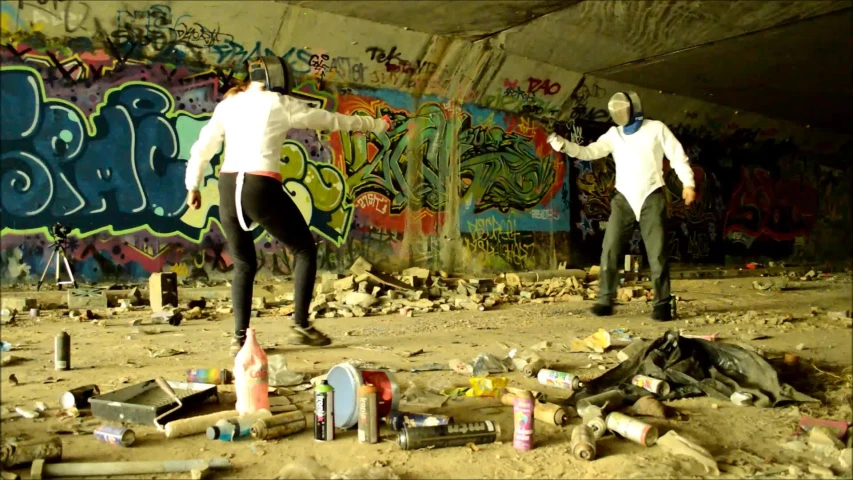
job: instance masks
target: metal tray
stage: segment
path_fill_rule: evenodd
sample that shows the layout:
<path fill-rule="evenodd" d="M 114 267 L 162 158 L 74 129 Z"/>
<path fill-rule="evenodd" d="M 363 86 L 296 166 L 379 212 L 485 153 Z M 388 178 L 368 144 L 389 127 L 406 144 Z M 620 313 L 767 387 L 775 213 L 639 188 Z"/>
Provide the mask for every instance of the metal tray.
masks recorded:
<path fill-rule="evenodd" d="M 155 420 L 158 416 L 175 408 L 178 404 L 159 387 L 153 379 L 90 398 L 89 402 L 93 416 L 107 420 L 124 423 L 153 425 Z M 183 407 L 159 420 L 162 424 L 186 414 L 188 410 L 198 407 L 208 399 L 217 395 L 217 385 L 210 384 L 167 381 L 182 402 Z"/>

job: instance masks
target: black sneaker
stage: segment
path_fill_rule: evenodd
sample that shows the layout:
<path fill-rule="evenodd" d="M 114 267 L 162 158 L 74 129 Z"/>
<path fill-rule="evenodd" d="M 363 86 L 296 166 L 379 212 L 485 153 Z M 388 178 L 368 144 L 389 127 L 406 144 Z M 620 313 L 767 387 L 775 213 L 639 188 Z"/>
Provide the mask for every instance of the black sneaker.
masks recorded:
<path fill-rule="evenodd" d="M 292 345 L 305 345 L 319 347 L 331 344 L 331 339 L 321 332 L 316 329 L 312 326 L 307 327 L 291 326 L 291 332 L 288 339 L 288 343 Z"/>
<path fill-rule="evenodd" d="M 668 321 L 672 320 L 672 316 L 671 305 L 668 303 L 660 305 L 654 306 L 651 318 L 656 321 Z"/>
<path fill-rule="evenodd" d="M 244 344 L 247 337 L 240 337 L 234 336 L 231 341 L 230 348 L 229 352 L 231 357 L 236 357 L 239 352 Z"/>
<path fill-rule="evenodd" d="M 591 313 L 596 316 L 609 316 L 613 314 L 613 309 L 612 305 L 596 304 L 591 308 Z"/>

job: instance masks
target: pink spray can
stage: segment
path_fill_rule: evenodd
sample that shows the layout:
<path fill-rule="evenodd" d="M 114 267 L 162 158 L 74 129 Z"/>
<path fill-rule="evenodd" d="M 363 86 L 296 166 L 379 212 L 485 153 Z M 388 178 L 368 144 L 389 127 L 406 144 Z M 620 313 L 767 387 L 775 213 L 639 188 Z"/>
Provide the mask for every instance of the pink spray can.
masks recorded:
<path fill-rule="evenodd" d="M 266 354 L 256 340 L 255 329 L 249 328 L 247 332 L 247 337 L 245 343 L 235 358 L 234 371 L 235 388 L 237 397 L 236 410 L 240 416 L 251 414 L 261 409 L 269 409 L 268 388 L 268 362 Z"/>
<path fill-rule="evenodd" d="M 513 447 L 519 451 L 530 451 L 533 447 L 534 421 L 534 410 L 535 408 L 533 395 L 528 391 L 522 391 L 515 396 L 514 403 L 514 430 Z"/>

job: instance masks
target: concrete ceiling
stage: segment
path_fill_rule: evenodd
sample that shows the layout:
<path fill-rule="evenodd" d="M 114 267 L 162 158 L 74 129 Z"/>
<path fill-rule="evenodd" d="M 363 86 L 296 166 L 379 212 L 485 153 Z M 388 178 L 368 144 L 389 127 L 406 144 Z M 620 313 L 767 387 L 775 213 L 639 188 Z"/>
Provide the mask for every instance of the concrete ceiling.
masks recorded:
<path fill-rule="evenodd" d="M 776 1 L 772 0 L 690 0 L 676 1 L 602 0 L 525 0 L 458 1 L 454 0 L 342 1 L 287 1 L 307 8 L 364 19 L 438 35 L 452 35 L 475 39 L 501 34 L 503 47 L 508 53 L 555 65 L 569 70 L 674 93 L 825 128 L 853 130 L 853 118 L 845 113 L 853 98 L 853 64 L 851 60 L 851 0 Z"/>
<path fill-rule="evenodd" d="M 468 37 L 476 37 L 495 34 L 508 28 L 520 25 L 578 2 L 579 0 L 395 0 L 330 1 L 284 0 L 284 2 L 319 11 L 368 20 L 437 35 L 450 35 Z"/>

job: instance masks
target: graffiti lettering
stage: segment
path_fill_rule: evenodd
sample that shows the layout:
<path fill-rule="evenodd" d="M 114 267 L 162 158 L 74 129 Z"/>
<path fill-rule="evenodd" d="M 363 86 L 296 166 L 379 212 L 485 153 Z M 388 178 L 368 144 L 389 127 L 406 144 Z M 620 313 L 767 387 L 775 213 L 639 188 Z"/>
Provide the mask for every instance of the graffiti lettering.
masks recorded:
<path fill-rule="evenodd" d="M 554 82 L 553 83 L 548 79 L 539 79 L 532 77 L 528 77 L 528 88 L 527 92 L 531 94 L 536 94 L 537 92 L 541 92 L 546 95 L 556 95 L 561 89 L 561 84 Z"/>
<path fill-rule="evenodd" d="M 325 78 L 326 73 L 331 67 L 324 62 L 329 61 L 329 55 L 325 54 L 319 55 L 314 55 L 310 56 L 309 63 L 312 69 L 312 73 L 316 76 L 320 76 L 321 80 Z"/>
<path fill-rule="evenodd" d="M 398 63 L 398 64 L 404 62 L 399 51 L 397 52 L 397 46 L 392 46 L 390 50 L 386 52 L 384 49 L 376 46 L 371 46 L 364 51 L 370 55 L 370 59 L 378 63 L 388 65 L 392 65 L 395 59 Z"/>
<path fill-rule="evenodd" d="M 183 22 L 178 22 L 173 30 L 175 34 L 174 38 L 176 42 L 180 42 L 183 45 L 195 48 L 208 48 L 228 40 L 233 41 L 233 36 L 229 34 L 223 34 L 218 26 L 215 30 L 211 30 L 204 26 L 194 22 L 192 25 L 188 25 Z"/>
<path fill-rule="evenodd" d="M 514 220 L 498 220 L 493 217 L 467 222 L 468 234 L 463 236 L 466 249 L 473 255 L 482 257 L 483 259 L 495 256 L 502 258 L 506 263 L 516 268 L 522 268 L 530 261 L 529 254 L 535 247 L 532 232 L 517 232 Z"/>
<path fill-rule="evenodd" d="M 24 6 L 30 6 L 36 9 L 33 13 L 33 23 L 38 24 L 48 24 L 52 26 L 57 26 L 61 24 L 64 26 L 66 33 L 73 33 L 80 29 L 87 30 L 81 25 L 89 18 L 90 8 L 87 2 L 77 2 L 81 7 L 77 13 L 70 10 L 75 3 L 70 0 L 37 0 L 35 1 L 39 6 L 28 4 L 23 0 L 19 0 L 18 5 L 18 10 L 24 10 Z M 41 6 L 47 6 L 45 9 Z"/>

